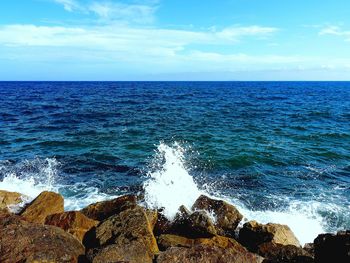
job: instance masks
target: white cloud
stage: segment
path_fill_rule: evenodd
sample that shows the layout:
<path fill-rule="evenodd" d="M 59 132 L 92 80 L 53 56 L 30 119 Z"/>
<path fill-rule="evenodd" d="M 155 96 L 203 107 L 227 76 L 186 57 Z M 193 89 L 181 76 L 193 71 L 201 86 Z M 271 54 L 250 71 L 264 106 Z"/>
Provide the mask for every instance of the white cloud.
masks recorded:
<path fill-rule="evenodd" d="M 330 25 L 325 27 L 319 32 L 319 35 L 333 35 L 337 36 L 342 37 L 346 40 L 344 41 L 350 41 L 350 30 L 344 30 L 337 26 Z"/>
<path fill-rule="evenodd" d="M 80 7 L 79 3 L 74 0 L 53 0 L 57 3 L 63 5 L 64 9 L 70 12 L 71 12 L 75 10 L 80 9 Z"/>

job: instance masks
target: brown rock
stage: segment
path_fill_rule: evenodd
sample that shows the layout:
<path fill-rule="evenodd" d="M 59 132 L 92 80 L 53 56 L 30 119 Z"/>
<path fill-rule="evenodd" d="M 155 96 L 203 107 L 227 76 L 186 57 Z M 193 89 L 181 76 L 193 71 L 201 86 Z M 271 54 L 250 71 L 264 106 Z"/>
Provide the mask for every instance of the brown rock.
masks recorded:
<path fill-rule="evenodd" d="M 169 220 L 163 215 L 161 210 L 159 211 L 158 212 L 158 216 L 157 221 L 154 227 L 154 235 L 158 236 L 162 234 L 169 233 L 170 233 L 171 228 L 172 226 L 172 222 Z"/>
<path fill-rule="evenodd" d="M 246 223 L 245 223 L 239 233 L 239 240 L 241 244 L 242 244 L 250 250 L 254 252 L 258 251 L 258 246 L 264 243 L 268 242 L 272 242 L 277 244 L 288 245 L 292 245 L 300 247 L 300 243 L 299 242 L 293 233 L 287 225 L 275 224 L 271 223 L 264 225 L 265 224 L 260 224 L 255 221 L 251 221 Z"/>
<path fill-rule="evenodd" d="M 10 206 L 18 204 L 22 202 L 22 196 L 20 193 L 14 192 L 10 192 L 2 190 L 0 190 L 0 210 L 7 211 L 9 211 L 8 208 Z"/>
<path fill-rule="evenodd" d="M 0 262 L 6 263 L 21 262 L 45 262 L 70 263 L 77 262 L 83 255 L 85 250 L 82 244 L 75 238 L 61 229 L 56 227 L 32 223 L 25 221 L 19 216 L 11 214 L 0 214 Z"/>
<path fill-rule="evenodd" d="M 246 248 L 245 250 L 236 240 L 226 237 L 220 236 L 215 236 L 211 238 L 204 238 L 190 239 L 185 237 L 174 235 L 169 234 L 166 234 L 159 236 L 157 240 L 159 248 L 163 251 L 171 247 L 192 247 L 196 245 L 205 245 L 214 246 L 222 248 L 236 248 L 241 247 L 242 251 L 246 252 Z"/>
<path fill-rule="evenodd" d="M 258 254 L 262 256 L 267 259 L 263 262 L 266 263 L 313 263 L 314 261 L 313 256 L 305 250 L 300 247 L 298 247 L 291 245 L 286 245 L 276 244 L 272 242 L 268 242 L 260 245 L 258 249 Z"/>
<path fill-rule="evenodd" d="M 110 217 L 97 226 L 96 229 L 93 229 L 85 236 L 84 243 L 88 249 L 88 257 L 91 262 L 107 262 L 126 261 L 132 263 L 140 262 L 151 263 L 155 254 L 158 254 L 159 250 L 144 208 L 137 206 L 136 207 L 128 209 Z M 108 259 L 108 261 L 103 260 Z"/>
<path fill-rule="evenodd" d="M 249 252 L 245 250 L 241 247 L 237 249 L 235 248 L 227 248 L 227 249 L 214 246 L 202 245 L 197 245 L 190 248 L 180 247 L 172 247 L 165 251 L 160 254 L 157 260 L 157 263 L 192 263 L 196 262 L 205 263 L 260 263 L 263 261 L 263 258 L 255 254 Z"/>
<path fill-rule="evenodd" d="M 218 230 L 218 233 L 221 235 L 233 237 L 236 229 L 239 223 L 243 217 L 237 209 L 233 206 L 222 200 L 218 200 L 212 199 L 202 194 L 196 201 L 192 207 L 192 210 L 205 210 L 209 212 L 209 213 L 213 213 L 216 218 L 215 224 Z"/>
<path fill-rule="evenodd" d="M 64 212 L 64 201 L 63 197 L 59 194 L 52 192 L 44 191 L 22 210 L 20 214 L 26 220 L 30 222 L 44 223 L 47 216 L 52 214 Z"/>
<path fill-rule="evenodd" d="M 158 220 L 158 212 L 156 210 L 146 209 L 145 208 L 145 212 L 147 216 L 149 222 L 152 230 L 153 230 Z"/>
<path fill-rule="evenodd" d="M 314 241 L 315 259 L 315 263 L 337 262 L 338 263 L 350 263 L 350 230 L 346 231 L 341 231 L 336 234 L 323 234 L 319 235 Z"/>
<path fill-rule="evenodd" d="M 102 221 L 113 215 L 117 214 L 124 210 L 135 207 L 137 204 L 137 200 L 136 196 L 132 195 L 126 195 L 114 199 L 95 203 L 88 206 L 81 210 L 82 213 L 86 216 L 94 220 Z"/>
<path fill-rule="evenodd" d="M 87 217 L 80 212 L 76 211 L 70 211 L 68 212 L 60 213 L 47 216 L 45 222 L 46 225 L 51 225 L 59 227 L 76 237 L 76 238 L 82 242 L 84 236 L 86 232 L 90 230 L 91 228 L 96 226 L 99 222 L 95 220 L 93 220 Z"/>

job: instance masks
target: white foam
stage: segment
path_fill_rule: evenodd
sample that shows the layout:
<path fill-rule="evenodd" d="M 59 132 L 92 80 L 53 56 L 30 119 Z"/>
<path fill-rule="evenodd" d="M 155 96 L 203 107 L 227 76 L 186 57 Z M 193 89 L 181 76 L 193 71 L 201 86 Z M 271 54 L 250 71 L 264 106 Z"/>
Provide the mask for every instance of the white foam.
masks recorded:
<path fill-rule="evenodd" d="M 157 153 L 155 162 L 162 163 L 161 167 L 154 171 L 148 173 L 148 180 L 144 183 L 145 197 L 145 201 L 148 206 L 155 209 L 162 208 L 164 209 L 164 214 L 168 219 L 173 219 L 178 210 L 181 205 L 185 205 L 189 209 L 201 193 L 197 185 L 194 181 L 192 176 L 188 172 L 185 167 L 184 156 L 184 149 L 179 144 L 175 143 L 171 146 L 161 143 L 157 149 Z"/>

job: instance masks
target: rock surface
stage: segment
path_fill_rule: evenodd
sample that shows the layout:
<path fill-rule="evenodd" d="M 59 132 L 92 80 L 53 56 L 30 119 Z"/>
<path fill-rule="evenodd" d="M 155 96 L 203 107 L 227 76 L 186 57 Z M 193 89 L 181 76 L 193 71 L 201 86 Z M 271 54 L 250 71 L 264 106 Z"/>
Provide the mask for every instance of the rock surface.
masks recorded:
<path fill-rule="evenodd" d="M 0 190 L 0 211 L 9 211 L 8 208 L 10 206 L 18 204 L 22 202 L 22 196 L 20 193 L 14 192 L 10 192 L 2 190 Z"/>
<path fill-rule="evenodd" d="M 243 217 L 237 209 L 233 206 L 222 200 L 218 200 L 212 199 L 202 194 L 195 202 L 193 206 L 192 205 L 192 210 L 205 210 L 212 214 L 213 213 L 216 218 L 215 224 L 218 230 L 217 230 L 220 235 L 233 237 L 236 229 L 239 223 Z"/>
<path fill-rule="evenodd" d="M 46 217 L 45 224 L 47 225 L 51 225 L 59 227 L 76 237 L 76 238 L 82 242 L 84 236 L 86 232 L 90 230 L 91 228 L 96 226 L 99 222 L 95 220 L 90 219 L 80 212 L 76 211 L 69 211 L 71 212 L 67 212 L 50 215 Z"/>
<path fill-rule="evenodd" d="M 260 245 L 257 253 L 265 258 L 264 263 L 287 263 L 285 262 L 292 263 L 313 263 L 314 261 L 313 256 L 305 250 L 300 247 L 298 247 L 291 245 L 286 245 L 276 244 L 272 242 L 268 242 Z"/>
<path fill-rule="evenodd" d="M 19 262 L 47 262 L 68 263 L 78 262 L 78 258 L 83 256 L 85 251 L 83 245 L 75 238 L 61 229 L 56 227 L 27 222 L 23 220 L 20 216 L 9 214 L 0 214 L 0 262 L 8 263 Z"/>
<path fill-rule="evenodd" d="M 136 196 L 132 195 L 126 195 L 114 199 L 95 203 L 88 206 L 81 210 L 82 213 L 86 216 L 94 220 L 102 221 L 113 215 L 117 214 L 124 210 L 131 208 L 136 207 L 137 203 L 137 199 Z"/>
<path fill-rule="evenodd" d="M 204 263 L 260 263 L 263 261 L 263 258 L 259 256 L 249 252 L 238 249 L 232 248 L 226 249 L 214 246 L 202 245 L 197 245 L 190 248 L 180 247 L 173 247 L 160 254 L 157 260 L 157 263 L 193 263 L 197 262 Z"/>
<path fill-rule="evenodd" d="M 345 231 L 341 231 L 336 234 L 323 234 L 319 235 L 314 241 L 315 263 L 337 262 L 338 263 L 350 263 L 350 230 Z"/>
<path fill-rule="evenodd" d="M 128 209 L 110 217 L 86 234 L 84 241 L 85 246 L 88 248 L 88 257 L 91 262 L 109 262 L 126 261 L 131 263 L 146 262 L 144 263 L 152 262 L 155 255 L 159 253 L 159 250 L 150 224 L 144 208 L 136 206 L 136 207 Z"/>
<path fill-rule="evenodd" d="M 59 194 L 52 192 L 44 191 L 22 210 L 20 214 L 23 218 L 29 222 L 44 223 L 47 216 L 52 214 L 64 212 L 64 201 L 63 197 Z"/>
<path fill-rule="evenodd" d="M 271 223 L 267 224 L 260 224 L 255 221 L 250 221 L 245 223 L 239 233 L 239 242 L 252 251 L 255 252 L 258 250 L 259 245 L 268 242 L 272 242 L 276 244 L 288 245 L 292 245 L 300 247 L 300 243 L 299 242 L 293 233 L 287 225 L 275 224 Z"/>

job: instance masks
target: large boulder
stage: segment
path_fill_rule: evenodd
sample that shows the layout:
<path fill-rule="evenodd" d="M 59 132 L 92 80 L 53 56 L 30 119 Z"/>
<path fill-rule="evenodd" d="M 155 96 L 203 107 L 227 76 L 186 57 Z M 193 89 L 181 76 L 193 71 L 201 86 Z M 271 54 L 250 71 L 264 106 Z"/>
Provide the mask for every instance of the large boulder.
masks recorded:
<path fill-rule="evenodd" d="M 346 263 L 350 262 L 350 230 L 345 231 L 341 231 L 336 234 L 323 234 L 319 235 L 314 241 L 315 263 L 324 263 L 329 262 Z"/>
<path fill-rule="evenodd" d="M 257 253 L 265 258 L 264 263 L 287 263 L 285 262 L 292 263 L 313 263 L 314 261 L 313 256 L 305 250 L 300 247 L 298 247 L 291 245 L 286 245 L 276 244 L 272 242 L 268 242 L 260 245 Z"/>
<path fill-rule="evenodd" d="M 161 253 L 157 259 L 157 263 L 192 263 L 196 262 L 207 263 L 248 263 L 261 263 L 263 260 L 263 258 L 255 254 L 251 253 L 247 251 L 242 247 L 237 248 L 223 248 L 215 246 L 205 245 L 197 245 L 189 248 L 183 247 L 172 247 Z"/>
<path fill-rule="evenodd" d="M 238 225 L 243 217 L 237 209 L 232 205 L 222 200 L 218 200 L 212 199 L 202 194 L 195 202 L 193 206 L 192 205 L 192 210 L 205 210 L 214 215 L 216 219 L 215 225 L 216 225 L 218 233 L 220 235 L 233 237 L 235 235 L 235 231 Z"/>
<path fill-rule="evenodd" d="M 94 263 L 103 262 L 109 262 L 126 261 L 132 263 L 137 262 L 151 263 L 154 257 L 159 251 L 153 232 L 144 208 L 138 206 L 125 210 L 108 218 L 86 234 L 84 239 L 84 243 L 87 249 L 87 255 L 89 260 Z"/>
<path fill-rule="evenodd" d="M 2 190 L 0 190 L 0 211 L 4 211 L 9 212 L 9 207 L 19 204 L 22 202 L 22 196 L 20 193 L 14 192 L 10 192 Z"/>
<path fill-rule="evenodd" d="M 28 222 L 24 220 L 19 216 L 11 214 L 0 214 L 0 262 L 8 263 L 17 262 L 44 262 L 71 263 L 76 262 L 83 257 L 85 250 L 82 244 L 75 238 L 61 229 L 56 227 L 33 223 Z"/>
<path fill-rule="evenodd" d="M 64 212 L 64 201 L 63 197 L 59 194 L 54 192 L 44 191 L 22 210 L 20 214 L 23 218 L 29 222 L 44 223 L 47 216 L 53 214 L 60 213 Z"/>
<path fill-rule="evenodd" d="M 80 212 L 76 211 L 70 211 L 68 212 L 60 213 L 47 216 L 45 222 L 46 225 L 51 225 L 59 227 L 66 231 L 74 236 L 82 242 L 84 236 L 86 232 L 90 230 L 91 228 L 96 226 L 99 222 L 95 220 L 90 219 Z"/>
<path fill-rule="evenodd" d="M 120 213 L 122 211 L 127 209 L 136 207 L 137 203 L 137 199 L 136 196 L 132 195 L 126 195 L 114 199 L 95 203 L 88 206 L 82 209 L 81 212 L 86 216 L 94 220 L 102 221 L 113 215 Z"/>
<path fill-rule="evenodd" d="M 291 230 L 287 225 L 275 224 L 271 223 L 265 224 L 260 224 L 255 221 L 250 221 L 245 223 L 239 233 L 239 242 L 252 251 L 255 252 L 258 250 L 259 245 L 268 242 L 272 242 L 276 244 L 288 245 L 292 245 L 300 247 L 300 243 L 299 242 Z"/>

